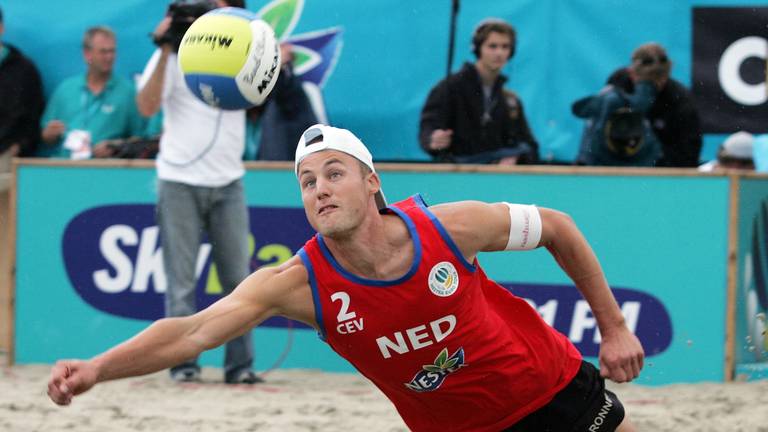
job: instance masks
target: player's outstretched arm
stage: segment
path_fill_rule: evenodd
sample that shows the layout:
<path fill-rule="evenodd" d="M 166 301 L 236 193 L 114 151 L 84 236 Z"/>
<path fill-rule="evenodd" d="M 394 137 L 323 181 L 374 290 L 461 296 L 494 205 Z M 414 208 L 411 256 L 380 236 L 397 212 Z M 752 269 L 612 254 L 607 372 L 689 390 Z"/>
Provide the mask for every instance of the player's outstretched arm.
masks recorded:
<path fill-rule="evenodd" d="M 610 289 L 598 260 L 589 244 L 571 218 L 566 214 L 548 209 L 540 209 L 542 221 L 542 233 L 540 245 L 545 246 L 573 281 L 589 304 L 598 324 L 602 338 L 599 360 L 602 376 L 617 382 L 631 381 L 638 376 L 643 366 L 644 352 L 638 339 L 627 327 L 620 309 Z"/>
<path fill-rule="evenodd" d="M 545 246 L 575 284 L 589 304 L 598 323 L 602 338 L 599 360 L 602 375 L 617 382 L 627 382 L 637 377 L 643 365 L 644 353 L 639 340 L 629 331 L 616 301 L 609 287 L 598 260 L 589 244 L 569 215 L 552 209 L 538 208 L 541 221 L 541 235 L 537 246 Z M 444 225 L 466 258 L 471 262 L 479 251 L 501 251 L 509 247 L 511 217 L 509 207 L 503 203 L 490 204 L 473 201 L 467 201 L 436 206 L 432 209 Z M 525 227 L 524 223 L 517 221 L 515 227 Z M 519 239 L 524 237 L 519 233 L 511 233 Z"/>
<path fill-rule="evenodd" d="M 60 405 L 69 405 L 73 397 L 86 391 L 100 382 L 151 373 L 171 367 L 242 334 L 272 315 L 282 314 L 309 322 L 314 318 L 298 312 L 291 303 L 307 282 L 307 274 L 299 259 L 295 257 L 279 267 L 264 268 L 247 277 L 233 292 L 202 311 L 190 316 L 158 320 L 136 336 L 89 360 L 61 360 L 53 367 L 48 385 L 48 393 L 52 401 Z"/>

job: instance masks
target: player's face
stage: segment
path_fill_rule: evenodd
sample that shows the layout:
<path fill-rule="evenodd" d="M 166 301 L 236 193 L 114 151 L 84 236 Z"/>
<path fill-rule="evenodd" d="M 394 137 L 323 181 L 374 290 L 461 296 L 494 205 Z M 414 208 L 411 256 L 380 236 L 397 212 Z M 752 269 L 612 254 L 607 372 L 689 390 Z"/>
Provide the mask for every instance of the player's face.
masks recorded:
<path fill-rule="evenodd" d="M 116 50 L 116 44 L 114 39 L 103 33 L 96 33 L 91 40 L 91 47 L 83 52 L 88 66 L 98 73 L 105 74 L 111 73 L 114 65 Z"/>
<path fill-rule="evenodd" d="M 329 238 L 339 238 L 350 234 L 362 223 L 371 198 L 369 177 L 374 174 L 364 174 L 359 161 L 353 157 L 341 152 L 329 150 L 312 154 L 303 159 L 299 166 L 299 182 L 305 211 L 311 226 L 322 235 Z"/>
<path fill-rule="evenodd" d="M 487 70 L 494 71 L 500 71 L 508 61 L 511 50 L 511 41 L 509 36 L 503 33 L 495 32 L 491 32 L 480 47 L 480 56 L 478 60 Z"/>

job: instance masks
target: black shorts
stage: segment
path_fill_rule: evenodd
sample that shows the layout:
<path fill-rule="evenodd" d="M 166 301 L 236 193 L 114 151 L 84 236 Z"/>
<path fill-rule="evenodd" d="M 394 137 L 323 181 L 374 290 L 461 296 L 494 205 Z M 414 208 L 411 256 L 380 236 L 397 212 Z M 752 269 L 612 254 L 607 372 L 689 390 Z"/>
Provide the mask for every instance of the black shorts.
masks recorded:
<path fill-rule="evenodd" d="M 546 431 L 551 432 L 603 432 L 614 431 L 622 421 L 625 415 L 624 407 L 613 392 L 605 389 L 604 380 L 600 375 L 598 370 L 589 362 L 583 361 L 579 371 L 570 383 L 559 392 L 555 396 L 548 404 L 524 418 L 520 421 L 502 432 Z"/>

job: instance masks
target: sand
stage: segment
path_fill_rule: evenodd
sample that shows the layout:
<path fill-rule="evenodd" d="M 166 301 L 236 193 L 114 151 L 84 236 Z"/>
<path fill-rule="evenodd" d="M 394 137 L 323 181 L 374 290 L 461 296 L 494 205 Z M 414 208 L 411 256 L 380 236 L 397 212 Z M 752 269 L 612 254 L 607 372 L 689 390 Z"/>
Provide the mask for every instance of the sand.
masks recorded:
<path fill-rule="evenodd" d="M 27 365 L 0 369 L 0 431 L 16 432 L 55 431 L 95 432 L 150 431 L 173 432 L 243 432 L 248 431 L 271 432 L 302 431 L 383 432 L 408 431 L 390 403 L 365 379 L 355 374 L 333 374 L 312 370 L 287 369 L 274 371 L 266 376 L 267 384 L 252 386 L 229 386 L 221 382 L 221 370 L 204 368 L 202 384 L 176 384 L 164 373 L 100 384 L 75 400 L 71 406 L 62 408 L 51 403 L 45 394 L 49 365 Z M 642 431 L 768 431 L 768 381 L 747 383 L 709 383 L 648 387 L 633 385 L 610 386 L 619 394 L 638 429 Z"/>

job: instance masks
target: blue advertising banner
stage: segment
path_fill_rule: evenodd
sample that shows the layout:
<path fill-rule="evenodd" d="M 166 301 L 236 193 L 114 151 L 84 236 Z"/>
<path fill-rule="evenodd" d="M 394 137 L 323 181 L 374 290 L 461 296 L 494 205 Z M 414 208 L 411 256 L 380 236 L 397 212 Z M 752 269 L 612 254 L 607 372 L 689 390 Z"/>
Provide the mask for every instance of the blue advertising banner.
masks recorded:
<path fill-rule="evenodd" d="M 576 154 L 584 124 L 571 114 L 570 105 L 577 99 L 601 90 L 611 72 L 627 64 L 634 47 L 653 40 L 665 46 L 673 63 L 672 76 L 690 88 L 695 64 L 707 91 L 735 95 L 730 89 L 744 89 L 758 99 L 731 97 L 728 102 L 741 112 L 762 113 L 768 104 L 765 97 L 765 35 L 732 24 L 726 17 L 755 15 L 738 0 L 626 0 L 607 2 L 584 0 L 520 0 L 513 2 L 475 0 L 461 4 L 456 29 L 454 72 L 466 61 L 475 61 L 469 45 L 476 24 L 486 17 L 499 17 L 512 23 L 517 29 L 518 44 L 515 56 L 502 71 L 509 79 L 507 85 L 521 96 L 529 122 L 541 146 L 541 157 L 547 161 L 572 161 Z M 322 90 L 330 123 L 355 130 L 371 149 L 377 160 L 428 160 L 417 141 L 419 113 L 429 91 L 446 73 L 451 1 L 427 0 L 406 3 L 390 0 L 355 2 L 340 0 L 248 0 L 248 8 L 273 22 L 279 37 L 295 46 L 297 73 Z M 47 95 L 66 77 L 85 71 L 81 50 L 81 37 L 88 26 L 107 25 L 115 30 L 118 38 L 116 72 L 126 77 L 141 73 L 154 48 L 148 36 L 164 15 L 169 1 L 147 0 L 122 0 L 118 2 L 80 0 L 74 9 L 70 3 L 51 0 L 4 1 L 5 33 L 2 40 L 20 48 L 36 63 L 43 76 Z M 728 126 L 706 136 L 702 160 L 713 159 L 717 146 L 728 132 L 735 132 L 733 123 L 719 122 Z M 694 59 L 692 35 L 723 44 L 716 52 L 709 49 Z M 704 13 L 714 5 L 715 21 L 695 21 L 693 10 Z M 716 117 L 722 106 L 701 105 L 708 119 Z M 719 63 L 727 64 L 729 73 L 717 75 Z"/>
<path fill-rule="evenodd" d="M 382 171 L 386 195 L 394 202 L 420 191 L 430 204 L 466 199 L 531 203 L 564 211 L 573 217 L 597 252 L 630 329 L 638 335 L 649 357 L 639 383 L 653 384 L 724 379 L 726 249 L 728 188 L 727 177 L 622 176 L 618 175 Z M 64 357 L 90 357 L 136 333 L 162 315 L 165 286 L 157 227 L 154 223 L 155 178 L 153 168 L 64 167 L 21 165 L 18 172 L 16 306 L 16 360 L 20 363 L 51 362 Z M 594 359 L 599 349 L 600 335 L 588 305 L 545 249 L 537 251 L 483 254 L 478 258 L 489 276 L 529 302 L 548 323 L 569 337 L 584 355 Z M 287 170 L 249 170 L 244 179 L 251 222 L 252 268 L 276 264 L 290 258 L 313 233 L 305 220 L 294 172 Z M 258 368 L 264 369 L 280 361 L 282 367 L 320 368 L 331 371 L 352 371 L 351 366 L 332 352 L 310 328 L 284 319 L 270 319 L 254 332 Z M 198 302 L 202 308 L 222 295 L 207 243 L 202 245 L 198 258 Z M 221 365 L 220 348 L 202 356 L 203 365 Z"/>

